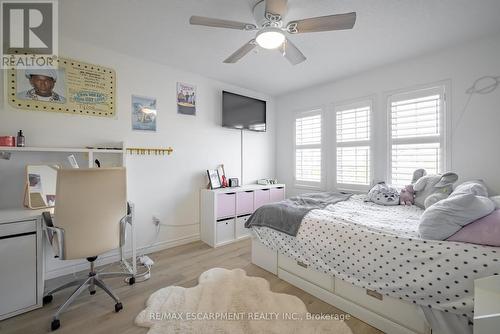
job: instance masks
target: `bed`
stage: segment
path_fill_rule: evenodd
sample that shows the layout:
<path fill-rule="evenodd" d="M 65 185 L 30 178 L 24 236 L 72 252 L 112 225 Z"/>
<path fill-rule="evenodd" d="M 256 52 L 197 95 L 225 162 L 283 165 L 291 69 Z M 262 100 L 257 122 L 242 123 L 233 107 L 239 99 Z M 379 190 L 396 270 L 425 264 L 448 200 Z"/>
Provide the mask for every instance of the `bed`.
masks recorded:
<path fill-rule="evenodd" d="M 365 195 L 353 195 L 350 199 L 310 212 L 303 218 L 299 231 L 295 237 L 267 227 L 252 226 L 252 262 L 260 266 L 292 284 L 388 333 L 430 333 L 430 323 L 434 329 L 433 333 L 441 331 L 436 329 L 438 322 L 446 323 L 448 332 L 461 333 L 472 332 L 471 320 L 473 316 L 473 285 L 475 279 L 499 274 L 500 270 L 497 248 L 464 243 L 427 240 L 418 238 L 418 222 L 423 211 L 415 206 L 383 206 L 365 201 Z"/>

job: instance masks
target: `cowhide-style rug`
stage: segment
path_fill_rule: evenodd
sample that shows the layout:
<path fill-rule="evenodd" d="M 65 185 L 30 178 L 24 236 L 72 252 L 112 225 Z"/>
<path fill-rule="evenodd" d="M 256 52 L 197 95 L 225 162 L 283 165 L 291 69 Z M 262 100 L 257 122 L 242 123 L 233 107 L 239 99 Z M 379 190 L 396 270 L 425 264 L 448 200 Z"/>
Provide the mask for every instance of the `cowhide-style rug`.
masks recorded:
<path fill-rule="evenodd" d="M 134 319 L 137 325 L 150 328 L 147 334 L 194 333 L 236 333 L 241 334 L 252 333 L 283 333 L 287 334 L 304 333 L 320 333 L 353 334 L 348 326 L 342 321 L 336 319 L 324 320 L 318 320 L 308 319 L 306 306 L 297 296 L 271 292 L 269 283 L 263 278 L 247 276 L 245 271 L 241 269 L 230 270 L 219 268 L 213 268 L 200 275 L 198 285 L 192 288 L 187 288 L 172 286 L 161 289 L 152 294 L 147 301 L 146 308 Z"/>

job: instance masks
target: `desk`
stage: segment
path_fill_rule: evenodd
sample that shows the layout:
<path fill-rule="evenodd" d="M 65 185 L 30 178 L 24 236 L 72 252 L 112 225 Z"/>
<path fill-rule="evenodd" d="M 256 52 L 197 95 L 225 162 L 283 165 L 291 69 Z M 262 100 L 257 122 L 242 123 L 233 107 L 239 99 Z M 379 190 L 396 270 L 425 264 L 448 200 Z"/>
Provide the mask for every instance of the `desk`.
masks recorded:
<path fill-rule="evenodd" d="M 1 209 L 0 215 L 0 301 L 0 320 L 41 307 L 44 288 L 44 279 L 41 213 L 45 210 L 13 209 Z"/>

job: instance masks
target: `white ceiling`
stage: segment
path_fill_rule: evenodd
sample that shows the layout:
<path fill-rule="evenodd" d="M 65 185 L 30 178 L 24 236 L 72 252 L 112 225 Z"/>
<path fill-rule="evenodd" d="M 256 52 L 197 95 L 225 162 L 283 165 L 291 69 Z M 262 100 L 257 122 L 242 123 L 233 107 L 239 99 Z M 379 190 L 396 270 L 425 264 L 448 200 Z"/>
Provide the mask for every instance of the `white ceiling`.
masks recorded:
<path fill-rule="evenodd" d="M 220 29 L 188 25 L 190 15 L 199 15 L 254 23 L 251 7 L 259 0 L 60 0 L 61 31 L 66 36 L 83 42 L 105 47 L 123 53 L 172 66 L 237 85 L 273 95 L 278 95 L 304 87 L 345 77 L 374 67 L 430 52 L 482 36 L 500 32 L 500 0 L 289 0 L 289 11 L 285 21 L 302 18 L 357 11 L 357 21 L 353 30 L 295 35 L 290 38 L 307 57 L 307 62 L 292 67 L 278 52 L 260 49 L 248 55 L 236 64 L 222 64 L 224 59 L 254 36 L 254 32 Z"/>

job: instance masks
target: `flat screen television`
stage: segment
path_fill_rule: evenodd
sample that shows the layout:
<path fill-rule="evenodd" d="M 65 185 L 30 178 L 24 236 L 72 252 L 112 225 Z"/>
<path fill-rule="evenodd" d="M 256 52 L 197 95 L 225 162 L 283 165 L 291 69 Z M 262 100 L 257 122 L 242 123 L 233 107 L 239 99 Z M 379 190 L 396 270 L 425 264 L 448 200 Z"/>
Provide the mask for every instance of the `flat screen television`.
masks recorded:
<path fill-rule="evenodd" d="M 222 126 L 224 127 L 262 132 L 266 132 L 266 101 L 261 100 L 248 97 L 225 91 L 223 91 L 222 112 Z"/>

